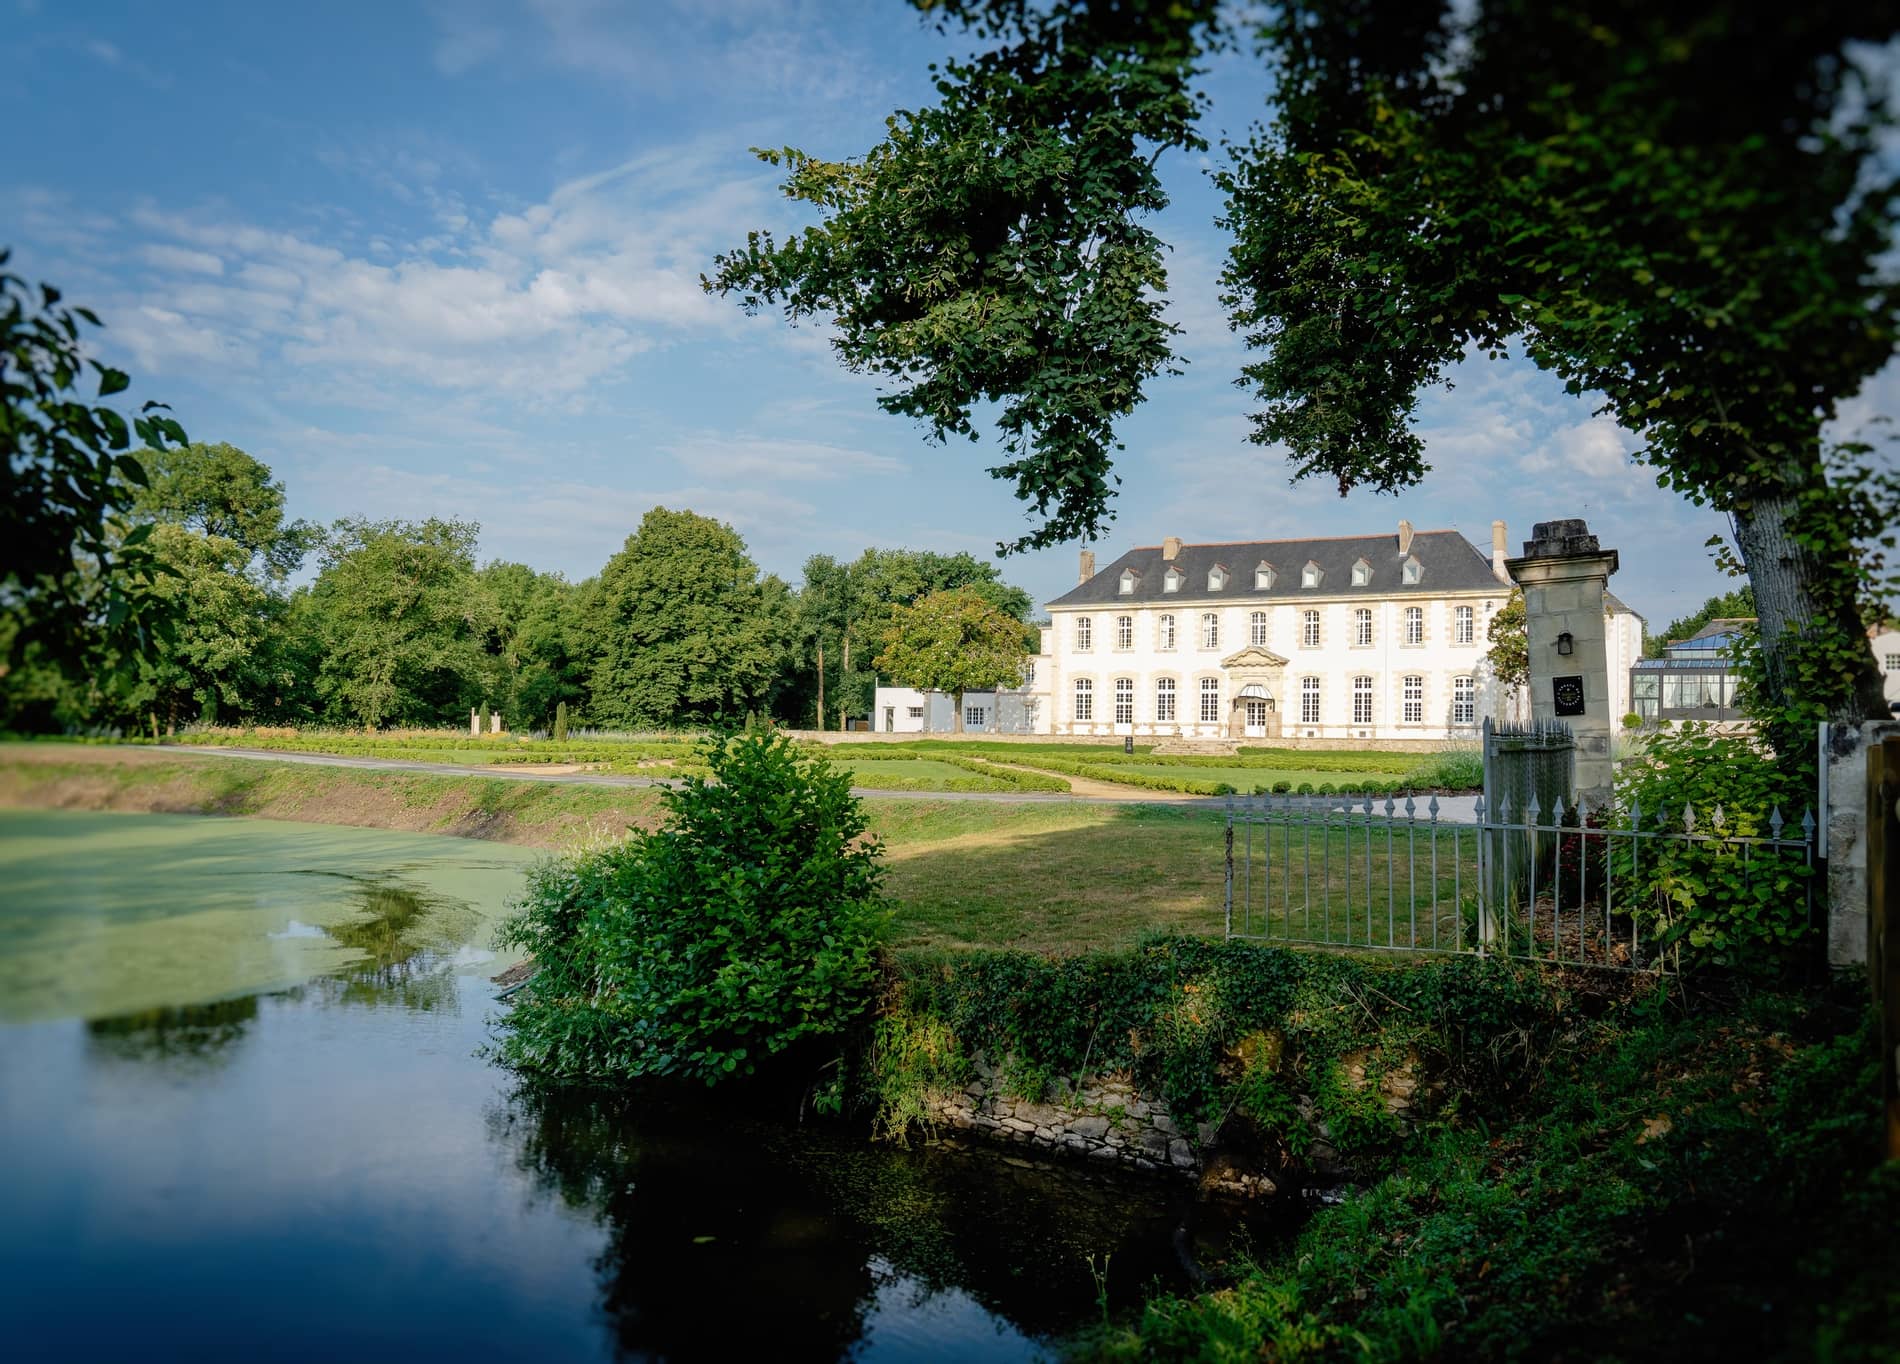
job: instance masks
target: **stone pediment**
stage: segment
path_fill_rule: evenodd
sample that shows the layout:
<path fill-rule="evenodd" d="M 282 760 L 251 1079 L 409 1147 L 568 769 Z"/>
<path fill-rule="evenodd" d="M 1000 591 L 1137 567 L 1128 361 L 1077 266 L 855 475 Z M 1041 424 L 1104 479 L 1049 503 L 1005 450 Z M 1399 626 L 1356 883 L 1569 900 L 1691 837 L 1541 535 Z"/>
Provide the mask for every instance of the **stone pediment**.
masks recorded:
<path fill-rule="evenodd" d="M 1249 646 L 1221 660 L 1222 668 L 1229 671 L 1240 670 L 1266 670 L 1284 668 L 1289 660 L 1261 646 Z"/>

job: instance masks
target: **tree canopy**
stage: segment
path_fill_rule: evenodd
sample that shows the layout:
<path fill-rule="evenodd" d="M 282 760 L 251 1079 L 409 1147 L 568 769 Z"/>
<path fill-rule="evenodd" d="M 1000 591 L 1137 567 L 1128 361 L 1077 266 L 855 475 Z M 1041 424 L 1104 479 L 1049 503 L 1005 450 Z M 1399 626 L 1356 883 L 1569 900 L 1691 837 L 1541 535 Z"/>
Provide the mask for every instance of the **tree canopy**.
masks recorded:
<path fill-rule="evenodd" d="M 87 308 L 64 306 L 60 291 L 48 283 L 32 289 L 5 269 L 12 252 L 0 247 L 0 472 L 0 610 L 5 610 L 9 669 L 36 655 L 40 664 L 76 677 L 95 671 L 104 660 L 137 658 L 149 646 L 153 629 L 164 629 L 164 616 L 150 589 L 157 571 L 147 541 L 151 530 L 126 519 L 134 490 L 146 482 L 146 470 L 130 449 L 134 437 L 155 448 L 187 440 L 183 430 L 158 403 L 147 402 L 131 420 L 103 401 L 130 386 L 129 375 L 86 355 L 80 324 L 102 325 Z M 97 382 L 91 400 L 80 392 L 88 368 Z"/>
<path fill-rule="evenodd" d="M 1774 7 L 1701 0 L 1496 0 L 1392 6 L 1365 0 L 1289 0 L 1248 18 L 1189 0 L 915 0 L 992 45 L 982 56 L 943 68 L 934 107 L 894 114 L 886 141 L 848 163 L 783 152 L 787 194 L 818 209 L 820 224 L 781 243 L 757 233 L 707 283 L 748 305 L 831 317 L 844 363 L 897 379 L 883 406 L 923 419 L 934 433 L 969 432 L 972 404 L 999 402 L 1008 461 L 995 471 L 1049 519 L 1011 548 L 1095 534 L 1108 514 L 1114 425 L 1173 356 L 1159 309 L 1161 242 L 1134 222 L 1161 205 L 1153 157 L 1199 144 L 1194 62 L 1213 44 L 1253 40 L 1275 79 L 1270 120 L 1228 151 L 1221 177 L 1233 240 L 1222 300 L 1258 358 L 1241 377 L 1259 400 L 1254 438 L 1288 449 L 1295 474 L 1391 492 L 1414 485 L 1429 468 L 1413 418 L 1419 393 L 1466 355 L 1520 349 L 1637 434 L 1660 482 L 1729 515 L 1761 609 L 1768 718 L 1786 740 L 1819 714 L 1849 720 L 1880 712 L 1878 676 L 1860 630 L 1864 539 L 1893 515 L 1894 485 L 1829 475 L 1821 427 L 1894 350 L 1900 291 L 1886 261 L 1900 176 L 1878 153 L 1894 119 L 1865 51 L 1900 31 L 1895 0 Z"/>
<path fill-rule="evenodd" d="M 146 473 L 146 483 L 132 492 L 131 509 L 137 518 L 176 525 L 231 542 L 243 550 L 258 573 L 279 580 L 291 574 L 322 535 L 305 521 L 284 522 L 285 492 L 282 481 L 273 481 L 270 470 L 246 452 L 227 443 L 193 444 L 161 449 L 142 449 L 134 453 Z"/>
<path fill-rule="evenodd" d="M 1021 621 L 993 606 L 970 587 L 932 592 L 910 606 L 898 606 L 892 610 L 876 665 L 901 685 L 924 690 L 949 692 L 955 702 L 954 730 L 963 730 L 963 698 L 966 693 L 1021 685 L 1026 654 Z"/>

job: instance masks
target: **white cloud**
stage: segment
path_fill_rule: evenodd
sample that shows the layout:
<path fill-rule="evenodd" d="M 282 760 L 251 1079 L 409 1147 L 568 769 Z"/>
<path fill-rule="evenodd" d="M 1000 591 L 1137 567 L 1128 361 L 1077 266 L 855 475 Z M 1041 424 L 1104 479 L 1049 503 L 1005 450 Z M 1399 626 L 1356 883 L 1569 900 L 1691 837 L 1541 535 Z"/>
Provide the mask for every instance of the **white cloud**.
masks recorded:
<path fill-rule="evenodd" d="M 223 261 L 215 254 L 162 244 L 148 244 L 140 249 L 141 258 L 159 268 L 173 271 L 211 275 L 222 275 L 224 271 Z"/>
<path fill-rule="evenodd" d="M 1523 469 L 1530 473 L 1568 475 L 1592 481 L 1622 481 L 1636 477 L 1628 454 L 1640 444 L 1607 415 L 1596 415 L 1585 421 L 1556 430 L 1523 458 Z"/>

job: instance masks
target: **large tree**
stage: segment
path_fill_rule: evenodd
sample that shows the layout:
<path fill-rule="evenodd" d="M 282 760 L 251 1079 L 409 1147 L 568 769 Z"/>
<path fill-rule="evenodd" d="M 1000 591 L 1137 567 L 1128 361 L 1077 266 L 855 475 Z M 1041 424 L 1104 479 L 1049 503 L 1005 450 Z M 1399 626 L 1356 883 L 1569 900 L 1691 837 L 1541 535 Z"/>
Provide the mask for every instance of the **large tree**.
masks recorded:
<path fill-rule="evenodd" d="M 280 581 L 294 572 L 310 549 L 321 540 L 321 531 L 304 521 L 285 522 L 285 485 L 272 479 L 270 469 L 243 450 L 226 443 L 194 443 L 178 447 L 135 451 L 147 481 L 132 493 L 131 512 L 139 519 L 175 525 L 231 542 L 246 553 L 244 567 L 259 577 Z"/>
<path fill-rule="evenodd" d="M 1020 685 L 1026 660 L 1021 622 L 988 602 L 972 588 L 960 588 L 930 593 L 913 604 L 894 608 L 889 617 L 877 666 L 902 686 L 952 694 L 955 732 L 964 728 L 963 700 L 966 693 Z"/>
<path fill-rule="evenodd" d="M 589 626 L 601 644 L 591 679 L 590 719 L 639 728 L 731 718 L 766 707 L 783 676 L 790 651 L 791 605 L 785 585 L 775 578 L 761 578 L 739 535 L 727 525 L 692 513 L 655 507 L 600 574 Z"/>
<path fill-rule="evenodd" d="M 489 603 L 474 577 L 474 557 L 479 528 L 471 523 L 432 519 L 420 522 L 357 520 L 338 521 L 330 530 L 320 553 L 322 566 L 299 615 L 309 621 L 319 651 L 317 689 L 331 718 L 374 728 L 390 723 L 436 725 L 461 722 L 469 707 L 481 702 L 490 676 L 484 644 L 491 625 Z"/>
<path fill-rule="evenodd" d="M 1895 122 L 1865 48 L 1900 32 L 1897 0 L 1828 0 L 1782 7 L 1710 0 L 1483 0 L 1478 4 L 1289 0 L 1268 9 L 1252 34 L 1223 33 L 1215 6 L 1192 0 L 917 0 L 997 43 L 984 57 L 945 67 L 935 107 L 897 115 L 886 140 L 857 162 L 826 162 L 788 151 L 786 193 L 815 207 L 822 221 L 782 243 L 756 233 L 708 282 L 751 305 L 832 316 L 845 362 L 896 380 L 884 406 L 923 417 L 936 432 L 968 430 L 972 403 L 1003 402 L 1019 494 L 1056 513 L 1023 544 L 1094 532 L 1106 512 L 1112 425 L 1172 356 L 1157 307 L 1159 243 L 1123 225 L 1158 204 L 1152 156 L 1196 143 L 1192 63 L 1207 44 L 1252 36 L 1275 78 L 1273 115 L 1222 174 L 1234 242 L 1223 300 L 1259 358 L 1244 374 L 1260 402 L 1255 438 L 1290 450 L 1296 474 L 1398 492 L 1428 471 L 1413 415 L 1418 394 L 1474 349 L 1498 356 L 1513 344 L 1638 434 L 1661 482 L 1728 515 L 1762 616 L 1762 689 L 1779 742 L 1794 743 L 1817 715 L 1851 721 L 1880 713 L 1879 679 L 1860 627 L 1865 546 L 1893 489 L 1852 475 L 1831 485 L 1821 431 L 1839 404 L 1892 356 L 1900 297 L 1885 261 L 1900 178 L 1878 150 Z M 1136 292 L 1106 287 L 1132 270 L 1146 279 Z"/>

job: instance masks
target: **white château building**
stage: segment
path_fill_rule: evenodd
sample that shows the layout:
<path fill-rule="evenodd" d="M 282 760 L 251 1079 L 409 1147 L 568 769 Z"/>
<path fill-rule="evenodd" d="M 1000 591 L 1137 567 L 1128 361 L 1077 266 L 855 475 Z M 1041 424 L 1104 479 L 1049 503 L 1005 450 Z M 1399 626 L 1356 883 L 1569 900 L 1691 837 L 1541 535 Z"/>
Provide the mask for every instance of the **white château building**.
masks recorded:
<path fill-rule="evenodd" d="M 1457 531 L 1414 531 L 1402 520 L 1396 534 L 1192 545 L 1174 538 L 1128 551 L 1097 573 L 1092 552 L 1083 551 L 1078 586 L 1046 605 L 1051 619 L 1033 674 L 1031 712 L 1041 733 L 1222 739 L 1441 740 L 1475 737 L 1484 716 L 1510 716 L 1512 707 L 1486 661 L 1488 623 L 1509 599 L 1504 522 L 1493 522 L 1493 552 L 1488 560 Z M 1621 683 L 1617 714 L 1628 708 L 1628 663 L 1641 653 L 1642 621 L 1613 601 L 1609 635 L 1621 647 L 1634 638 L 1633 656 L 1609 675 Z"/>

